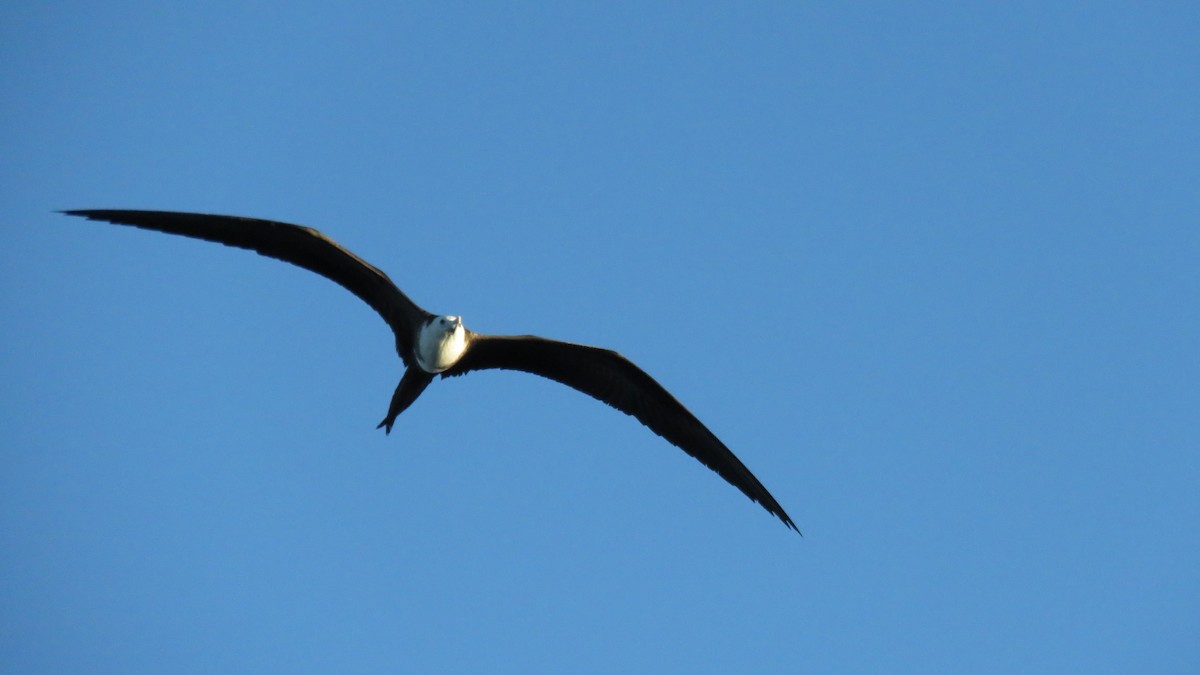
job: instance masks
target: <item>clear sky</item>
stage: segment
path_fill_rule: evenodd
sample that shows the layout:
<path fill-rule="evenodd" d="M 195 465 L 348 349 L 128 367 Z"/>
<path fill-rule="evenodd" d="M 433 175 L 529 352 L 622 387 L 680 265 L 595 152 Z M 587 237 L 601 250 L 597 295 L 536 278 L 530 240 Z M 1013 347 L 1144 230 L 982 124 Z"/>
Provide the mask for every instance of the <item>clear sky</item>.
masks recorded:
<path fill-rule="evenodd" d="M 1200 39 L 1196 3 L 488 3 L 118 2 L 11 3 L 0 18 L 0 292 L 0 672 L 865 672 L 1180 673 L 1200 671 Z M 388 435 L 375 430 L 401 372 L 388 328 L 366 305 L 328 281 L 278 262 L 219 245 L 59 216 L 56 208 L 181 209 L 272 218 L 317 227 L 384 270 L 417 302 L 487 333 L 532 333 L 619 349 L 662 382 L 741 457 L 797 521 L 800 538 L 702 466 L 625 416 L 550 381 L 504 372 L 436 382 Z"/>

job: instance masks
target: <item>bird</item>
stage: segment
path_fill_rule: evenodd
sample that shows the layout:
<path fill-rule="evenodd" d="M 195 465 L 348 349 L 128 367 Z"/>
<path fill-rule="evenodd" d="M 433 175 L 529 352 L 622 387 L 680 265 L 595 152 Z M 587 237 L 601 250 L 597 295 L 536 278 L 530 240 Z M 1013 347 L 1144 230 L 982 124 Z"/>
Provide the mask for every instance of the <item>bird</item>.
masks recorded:
<path fill-rule="evenodd" d="M 339 284 L 369 305 L 393 329 L 396 350 L 405 367 L 379 428 L 390 434 L 397 417 L 413 404 L 434 379 L 461 376 L 471 372 L 494 369 L 521 371 L 562 383 L 637 419 L 649 429 L 703 464 L 799 534 L 798 528 L 774 497 L 752 473 L 702 422 L 651 376 L 615 350 L 527 335 L 491 335 L 467 330 L 460 315 L 437 315 L 419 307 L 382 272 L 316 229 L 266 219 L 169 211 L 104 209 L 62 210 L 67 215 L 200 239 L 249 250 L 304 268 Z"/>

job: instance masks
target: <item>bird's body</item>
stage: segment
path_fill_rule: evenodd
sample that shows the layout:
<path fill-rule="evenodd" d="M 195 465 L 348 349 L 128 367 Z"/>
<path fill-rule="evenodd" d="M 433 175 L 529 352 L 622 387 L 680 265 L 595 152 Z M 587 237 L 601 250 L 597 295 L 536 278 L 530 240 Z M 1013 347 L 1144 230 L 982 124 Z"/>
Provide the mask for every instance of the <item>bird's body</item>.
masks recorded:
<path fill-rule="evenodd" d="M 460 316 L 436 316 L 413 303 L 385 274 L 314 229 L 267 220 L 176 212 L 124 210 L 75 210 L 66 214 L 197 238 L 247 249 L 306 268 L 345 287 L 373 308 L 393 329 L 398 355 L 407 367 L 380 426 L 390 432 L 398 415 L 411 405 L 435 378 L 462 375 L 475 370 L 504 369 L 528 372 L 563 383 L 634 417 L 656 433 L 697 459 L 795 530 L 794 523 L 768 491 L 725 445 L 654 379 L 615 351 L 532 336 L 496 336 L 472 332 L 465 327 Z"/>
<path fill-rule="evenodd" d="M 419 329 L 414 357 L 418 366 L 427 373 L 436 374 L 446 371 L 461 359 L 467 347 L 468 332 L 462 323 L 461 316 L 442 316 L 430 320 Z"/>

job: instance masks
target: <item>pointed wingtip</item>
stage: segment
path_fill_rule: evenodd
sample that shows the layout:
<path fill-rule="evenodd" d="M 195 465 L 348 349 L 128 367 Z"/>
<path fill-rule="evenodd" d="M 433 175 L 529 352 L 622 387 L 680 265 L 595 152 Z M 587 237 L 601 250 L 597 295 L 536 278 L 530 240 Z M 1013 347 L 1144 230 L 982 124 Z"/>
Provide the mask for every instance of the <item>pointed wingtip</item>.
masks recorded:
<path fill-rule="evenodd" d="M 752 501 L 756 502 L 761 506 L 769 513 L 777 518 L 788 528 L 794 531 L 803 538 L 803 534 L 798 528 L 791 518 L 777 501 L 759 484 L 759 486 L 762 490 L 762 497 L 756 498 L 752 497 Z"/>
<path fill-rule="evenodd" d="M 803 538 L 803 535 L 789 515 L 772 499 L 770 504 L 764 504 L 760 503 L 772 515 L 776 517 L 788 528 L 794 531 Z"/>
<path fill-rule="evenodd" d="M 53 212 L 60 214 L 81 217 L 91 220 L 103 220 L 103 217 L 99 216 L 100 211 L 92 209 L 62 209 Z"/>
<path fill-rule="evenodd" d="M 786 527 L 796 532 L 799 536 L 803 537 L 803 533 L 798 528 L 792 520 L 784 513 L 772 513 L 779 518 Z"/>

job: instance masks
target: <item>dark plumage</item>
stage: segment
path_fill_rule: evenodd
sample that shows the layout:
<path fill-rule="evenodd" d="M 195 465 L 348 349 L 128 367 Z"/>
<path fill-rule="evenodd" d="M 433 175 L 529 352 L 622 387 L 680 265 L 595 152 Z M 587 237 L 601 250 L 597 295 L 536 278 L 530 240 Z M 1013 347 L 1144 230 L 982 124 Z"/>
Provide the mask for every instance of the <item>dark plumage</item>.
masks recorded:
<path fill-rule="evenodd" d="M 707 466 L 796 531 L 796 526 L 784 510 L 740 460 L 675 398 L 645 372 L 615 351 L 532 336 L 491 336 L 466 330 L 459 317 L 438 317 L 415 304 L 382 272 L 314 229 L 261 219 L 173 212 L 126 210 L 71 210 L 64 213 L 107 222 L 133 226 L 212 241 L 251 250 L 308 269 L 343 286 L 371 306 L 394 331 L 397 351 L 407 368 L 381 424 L 389 433 L 397 416 L 415 400 L 438 373 L 444 378 L 487 368 L 524 371 L 560 382 L 637 418 L 644 425 Z"/>

